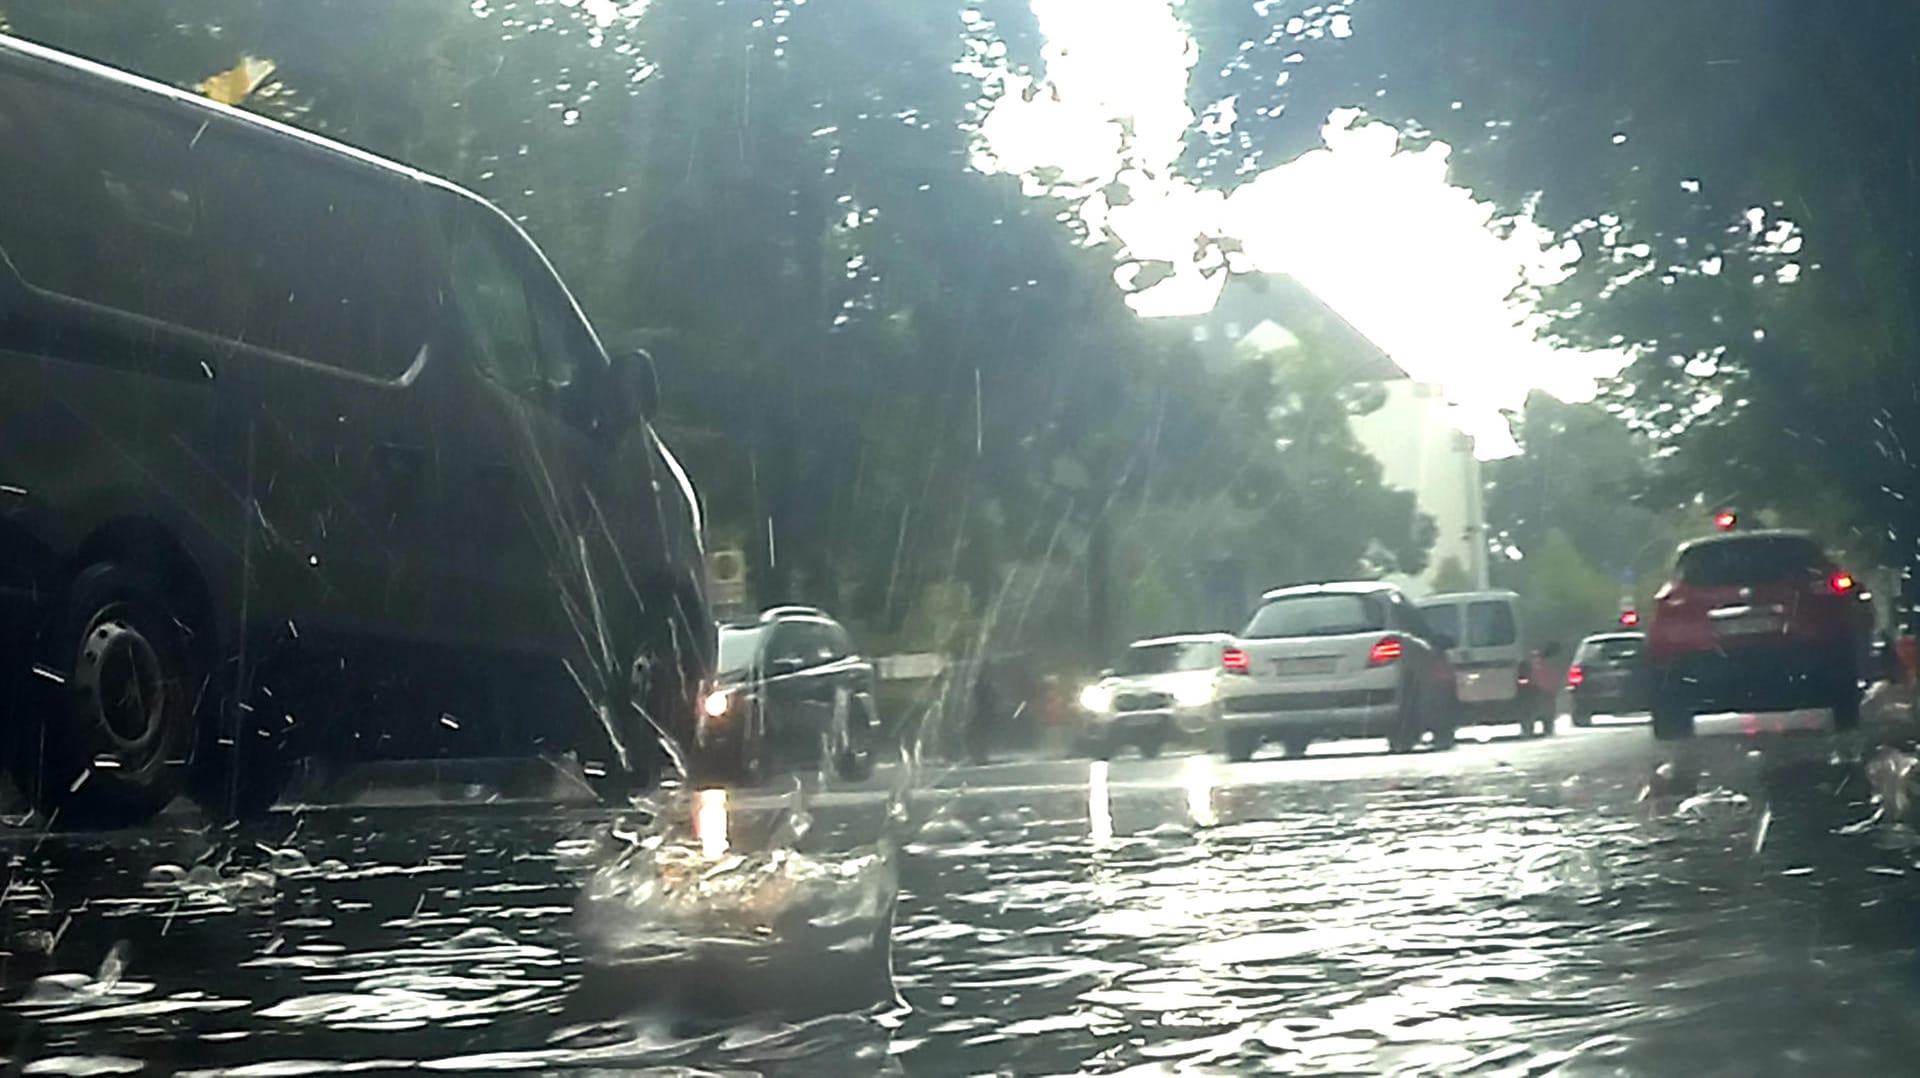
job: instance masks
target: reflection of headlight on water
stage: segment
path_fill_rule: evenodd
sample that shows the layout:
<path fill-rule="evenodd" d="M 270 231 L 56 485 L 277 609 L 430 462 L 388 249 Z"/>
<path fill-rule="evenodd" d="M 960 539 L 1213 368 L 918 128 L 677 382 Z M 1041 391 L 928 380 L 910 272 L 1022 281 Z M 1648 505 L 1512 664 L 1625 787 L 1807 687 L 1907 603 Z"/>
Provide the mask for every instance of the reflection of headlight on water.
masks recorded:
<path fill-rule="evenodd" d="M 1219 822 L 1213 807 L 1213 778 L 1212 761 L 1207 756 L 1194 756 L 1189 758 L 1185 775 L 1185 787 L 1189 817 L 1197 827 L 1213 827 Z"/>
<path fill-rule="evenodd" d="M 1180 684 L 1175 687 L 1172 694 L 1175 702 L 1178 706 L 1191 708 L 1203 706 L 1212 702 L 1215 696 L 1215 688 L 1211 678 L 1203 681 L 1197 680 Z"/>
<path fill-rule="evenodd" d="M 1085 686 L 1079 697 L 1080 705 L 1086 710 L 1092 712 L 1105 712 L 1111 710 L 1113 702 L 1113 692 L 1108 688 L 1099 684 Z"/>
<path fill-rule="evenodd" d="M 1108 783 L 1108 764 L 1104 761 L 1094 761 L 1089 765 L 1088 790 L 1089 838 L 1095 846 L 1103 846 L 1112 842 L 1114 835 Z"/>
<path fill-rule="evenodd" d="M 701 846 L 703 856 L 709 859 L 718 859 L 728 852 L 730 845 L 728 833 L 728 797 L 726 789 L 706 789 L 698 791 L 694 819 L 694 829 Z"/>

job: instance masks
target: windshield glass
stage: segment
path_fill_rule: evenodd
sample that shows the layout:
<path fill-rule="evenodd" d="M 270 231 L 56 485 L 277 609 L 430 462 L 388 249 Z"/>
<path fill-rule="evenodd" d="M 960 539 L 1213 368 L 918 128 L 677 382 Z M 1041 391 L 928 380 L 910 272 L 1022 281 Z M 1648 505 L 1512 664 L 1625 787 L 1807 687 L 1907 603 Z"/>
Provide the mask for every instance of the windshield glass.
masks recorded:
<path fill-rule="evenodd" d="M 1808 540 L 1796 537 L 1769 537 L 1715 541 L 1693 546 L 1680 556 L 1675 570 L 1682 583 L 1706 587 L 1716 587 L 1790 580 L 1820 569 L 1825 560 L 1818 546 Z"/>
<path fill-rule="evenodd" d="M 1127 675 L 1147 675 L 1178 671 L 1210 669 L 1218 665 L 1220 645 L 1202 642 L 1180 642 L 1130 646 L 1124 654 L 1116 672 Z"/>
<path fill-rule="evenodd" d="M 766 631 L 759 627 L 742 628 L 724 627 L 720 630 L 717 668 L 723 674 L 736 674 L 748 671 L 759 657 L 759 650 Z"/>
<path fill-rule="evenodd" d="M 1920 485 L 1920 2 L 1784 0 L 0 0 L 0 1061 L 17 1074 L 598 1073 L 838 1076 L 1355 1074 L 1902 1075 L 1920 1061 Z"/>
<path fill-rule="evenodd" d="M 1645 653 L 1645 640 L 1638 638 L 1613 638 L 1586 641 L 1582 644 L 1576 659 L 1580 661 L 1592 661 L 1622 663 L 1640 658 Z"/>
<path fill-rule="evenodd" d="M 1469 647 L 1500 647 L 1512 645 L 1517 642 L 1517 631 L 1512 607 L 1507 601 L 1475 601 L 1468 605 L 1466 619 L 1469 630 L 1465 642 Z"/>
<path fill-rule="evenodd" d="M 1308 594 L 1268 601 L 1254 616 L 1242 636 L 1251 639 L 1339 635 L 1385 630 L 1386 603 L 1380 596 L 1356 594 Z"/>
<path fill-rule="evenodd" d="M 1457 643 L 1465 640 L 1461 627 L 1460 604 L 1451 602 L 1444 602 L 1420 606 L 1421 617 L 1433 631 L 1444 635 L 1446 639 Z"/>

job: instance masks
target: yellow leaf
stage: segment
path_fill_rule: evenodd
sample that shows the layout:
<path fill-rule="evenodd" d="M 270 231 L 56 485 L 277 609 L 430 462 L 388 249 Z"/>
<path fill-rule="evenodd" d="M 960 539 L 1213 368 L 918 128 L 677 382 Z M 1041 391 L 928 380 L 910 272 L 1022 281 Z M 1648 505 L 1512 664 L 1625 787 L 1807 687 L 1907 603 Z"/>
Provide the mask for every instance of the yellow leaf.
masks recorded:
<path fill-rule="evenodd" d="M 274 61 L 252 57 L 244 57 L 237 65 L 210 77 L 196 86 L 197 91 L 217 102 L 230 105 L 240 105 L 274 73 L 276 66 Z"/>

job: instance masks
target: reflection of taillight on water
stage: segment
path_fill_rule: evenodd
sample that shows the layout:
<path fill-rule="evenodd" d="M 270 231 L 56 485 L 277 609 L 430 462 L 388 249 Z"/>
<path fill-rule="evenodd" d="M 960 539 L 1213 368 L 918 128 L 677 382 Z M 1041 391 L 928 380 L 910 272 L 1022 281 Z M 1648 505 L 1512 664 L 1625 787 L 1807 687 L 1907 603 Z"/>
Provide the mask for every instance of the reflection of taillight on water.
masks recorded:
<path fill-rule="evenodd" d="M 1569 667 L 1566 676 L 1566 684 L 1570 687 L 1577 687 L 1584 681 L 1584 672 L 1581 666 L 1576 664 Z"/>
<path fill-rule="evenodd" d="M 1245 651 L 1237 647 L 1228 647 L 1223 650 L 1221 659 L 1222 667 L 1227 673 L 1244 675 L 1250 673 L 1250 659 Z"/>
<path fill-rule="evenodd" d="M 1375 643 L 1369 651 L 1369 665 L 1384 665 L 1398 660 L 1403 655 L 1403 643 L 1398 637 L 1385 637 Z"/>

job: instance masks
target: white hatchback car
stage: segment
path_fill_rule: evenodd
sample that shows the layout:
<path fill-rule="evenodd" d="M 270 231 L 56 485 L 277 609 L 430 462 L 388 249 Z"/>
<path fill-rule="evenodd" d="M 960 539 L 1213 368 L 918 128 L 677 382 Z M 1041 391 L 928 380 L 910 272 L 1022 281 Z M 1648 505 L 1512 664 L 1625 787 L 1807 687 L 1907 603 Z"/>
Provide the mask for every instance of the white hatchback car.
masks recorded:
<path fill-rule="evenodd" d="M 1187 739 L 1202 741 L 1211 723 L 1223 649 L 1233 642 L 1226 634 L 1194 634 L 1141 640 L 1131 643 L 1115 668 L 1104 672 L 1099 681 L 1084 688 L 1079 697 L 1081 721 L 1080 746 L 1085 753 L 1105 760 L 1127 745 L 1137 746 L 1144 757 L 1157 757 L 1169 741 Z"/>
<path fill-rule="evenodd" d="M 1290 757 L 1302 755 L 1313 740 L 1335 738 L 1384 737 L 1394 752 L 1409 752 L 1429 733 L 1436 749 L 1452 748 L 1456 723 L 1453 673 L 1446 657 L 1447 640 L 1429 628 L 1418 609 L 1397 587 L 1379 582 L 1343 582 L 1289 587 L 1268 592 L 1244 632 L 1222 653 L 1223 674 L 1217 686 L 1218 747 L 1232 760 L 1248 760 L 1263 741 L 1278 741 Z"/>

